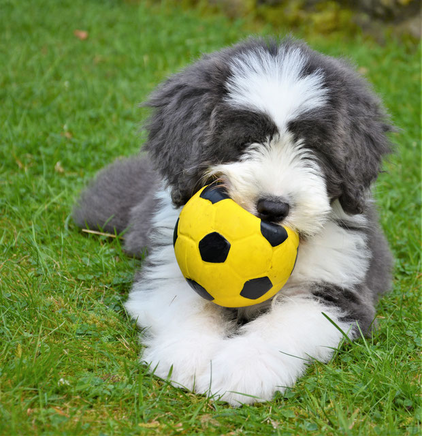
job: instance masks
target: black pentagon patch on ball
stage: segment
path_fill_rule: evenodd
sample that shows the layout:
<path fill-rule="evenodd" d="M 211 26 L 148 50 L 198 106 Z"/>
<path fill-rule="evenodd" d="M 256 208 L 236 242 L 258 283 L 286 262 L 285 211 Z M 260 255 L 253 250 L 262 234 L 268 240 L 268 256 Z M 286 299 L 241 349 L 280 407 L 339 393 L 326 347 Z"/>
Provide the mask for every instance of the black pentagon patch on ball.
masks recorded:
<path fill-rule="evenodd" d="M 231 244 L 222 235 L 217 232 L 212 232 L 205 236 L 199 243 L 199 249 L 202 260 L 206 262 L 215 263 L 223 263 L 226 259 L 230 250 Z"/>
<path fill-rule="evenodd" d="M 206 291 L 204 287 L 203 287 L 195 281 L 191 279 L 186 279 L 187 282 L 192 289 L 199 295 L 203 298 L 209 301 L 215 300 L 214 299 L 214 297 L 213 297 Z"/>
<path fill-rule="evenodd" d="M 288 234 L 285 228 L 281 226 L 271 223 L 265 221 L 261 221 L 261 232 L 263 236 L 267 239 L 271 246 L 276 247 L 282 243 L 288 238 Z"/>
<path fill-rule="evenodd" d="M 225 199 L 229 199 L 230 198 L 224 188 L 215 183 L 208 185 L 202 192 L 201 191 L 200 197 L 208 200 L 213 204 L 214 204 Z"/>
<path fill-rule="evenodd" d="M 253 279 L 246 281 L 240 295 L 245 298 L 254 300 L 260 298 L 270 290 L 273 286 L 271 281 L 267 276 L 259 278 Z"/>
<path fill-rule="evenodd" d="M 178 235 L 178 230 L 179 218 L 178 218 L 174 228 L 173 237 L 173 246 L 174 248 Z"/>

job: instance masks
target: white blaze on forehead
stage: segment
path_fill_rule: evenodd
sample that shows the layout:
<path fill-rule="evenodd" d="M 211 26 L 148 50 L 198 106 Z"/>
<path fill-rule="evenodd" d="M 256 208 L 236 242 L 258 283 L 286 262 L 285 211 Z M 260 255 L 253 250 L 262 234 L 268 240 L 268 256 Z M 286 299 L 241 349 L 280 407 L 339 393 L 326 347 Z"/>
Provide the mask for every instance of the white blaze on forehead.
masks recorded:
<path fill-rule="evenodd" d="M 233 75 L 228 81 L 227 87 L 229 92 L 226 101 L 235 106 L 246 108 L 257 109 L 271 116 L 281 132 L 286 131 L 287 123 L 307 111 L 321 107 L 326 103 L 328 90 L 324 87 L 323 72 L 318 70 L 307 76 L 301 76 L 306 64 L 307 58 L 299 48 L 287 50 L 281 47 L 276 55 L 272 55 L 263 49 L 256 52 L 241 55 L 232 61 L 231 66 Z"/>

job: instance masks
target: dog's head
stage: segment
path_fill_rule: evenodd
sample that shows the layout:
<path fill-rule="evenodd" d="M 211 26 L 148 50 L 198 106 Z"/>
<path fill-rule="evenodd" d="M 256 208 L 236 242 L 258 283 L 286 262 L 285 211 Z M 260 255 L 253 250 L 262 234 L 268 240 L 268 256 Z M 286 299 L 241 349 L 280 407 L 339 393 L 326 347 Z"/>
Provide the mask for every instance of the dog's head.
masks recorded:
<path fill-rule="evenodd" d="M 380 171 L 382 156 L 390 151 L 390 144 L 385 133 L 391 130 L 380 102 L 370 90 L 367 84 L 346 62 L 328 57 L 311 50 L 304 44 L 289 39 L 281 42 L 253 39 L 205 57 L 165 82 L 151 97 L 148 104 L 154 109 L 148 125 L 149 135 L 147 148 L 154 163 L 171 188 L 174 205 L 182 206 L 200 187 L 218 177 L 226 186 L 230 196 L 246 209 L 264 219 L 285 223 L 304 235 L 316 234 L 325 221 L 334 200 L 338 199 L 345 213 L 353 214 L 362 213 L 370 186 Z"/>

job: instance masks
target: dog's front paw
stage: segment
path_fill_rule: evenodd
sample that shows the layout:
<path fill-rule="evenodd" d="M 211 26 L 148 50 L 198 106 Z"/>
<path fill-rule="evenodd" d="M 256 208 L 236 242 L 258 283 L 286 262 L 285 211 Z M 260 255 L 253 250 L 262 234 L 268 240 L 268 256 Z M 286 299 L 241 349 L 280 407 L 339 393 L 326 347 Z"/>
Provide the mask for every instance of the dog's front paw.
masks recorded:
<path fill-rule="evenodd" d="M 144 351 L 141 360 L 148 364 L 151 372 L 161 378 L 170 380 L 172 384 L 178 387 L 183 387 L 190 390 L 194 390 L 197 378 L 202 374 L 208 370 L 212 357 L 218 348 L 220 342 L 217 338 L 207 339 L 196 337 L 177 337 L 172 336 L 171 338 L 154 338 L 154 340 L 147 341 L 147 346 Z"/>
<path fill-rule="evenodd" d="M 286 387 L 292 386 L 305 369 L 305 360 L 292 356 L 287 355 L 258 338 L 242 337 L 225 340 L 224 345 L 214 357 L 209 370 L 197 378 L 195 388 L 198 393 L 205 393 L 217 399 L 223 400 L 235 406 L 243 404 L 252 404 L 256 402 L 271 400 L 276 391 L 283 392 Z"/>

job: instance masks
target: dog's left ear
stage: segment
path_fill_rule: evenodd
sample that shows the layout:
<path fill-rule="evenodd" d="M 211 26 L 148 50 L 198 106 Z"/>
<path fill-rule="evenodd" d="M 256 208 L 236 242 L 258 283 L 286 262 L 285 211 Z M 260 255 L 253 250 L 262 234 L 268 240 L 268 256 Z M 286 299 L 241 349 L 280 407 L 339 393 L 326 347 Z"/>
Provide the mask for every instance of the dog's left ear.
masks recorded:
<path fill-rule="evenodd" d="M 386 133 L 397 130 L 389 122 L 388 117 L 381 102 L 373 92 L 364 79 L 356 76 L 347 80 L 349 86 L 342 89 L 344 105 L 341 109 L 342 115 L 338 135 L 342 140 L 339 174 L 341 183 L 339 200 L 345 212 L 351 214 L 363 213 L 368 192 L 372 184 L 376 179 L 381 170 L 383 156 L 392 151 L 392 145 Z"/>
<path fill-rule="evenodd" d="M 369 119 L 356 119 L 356 122 L 351 121 L 351 127 L 346 138 L 346 153 L 343 160 L 343 164 L 341 193 L 339 200 L 345 213 L 356 214 L 364 212 L 364 207 L 371 184 L 375 181 L 381 170 L 382 161 L 382 157 L 391 151 L 391 145 L 385 134 L 394 130 L 391 126 L 381 121 L 368 118 Z"/>

